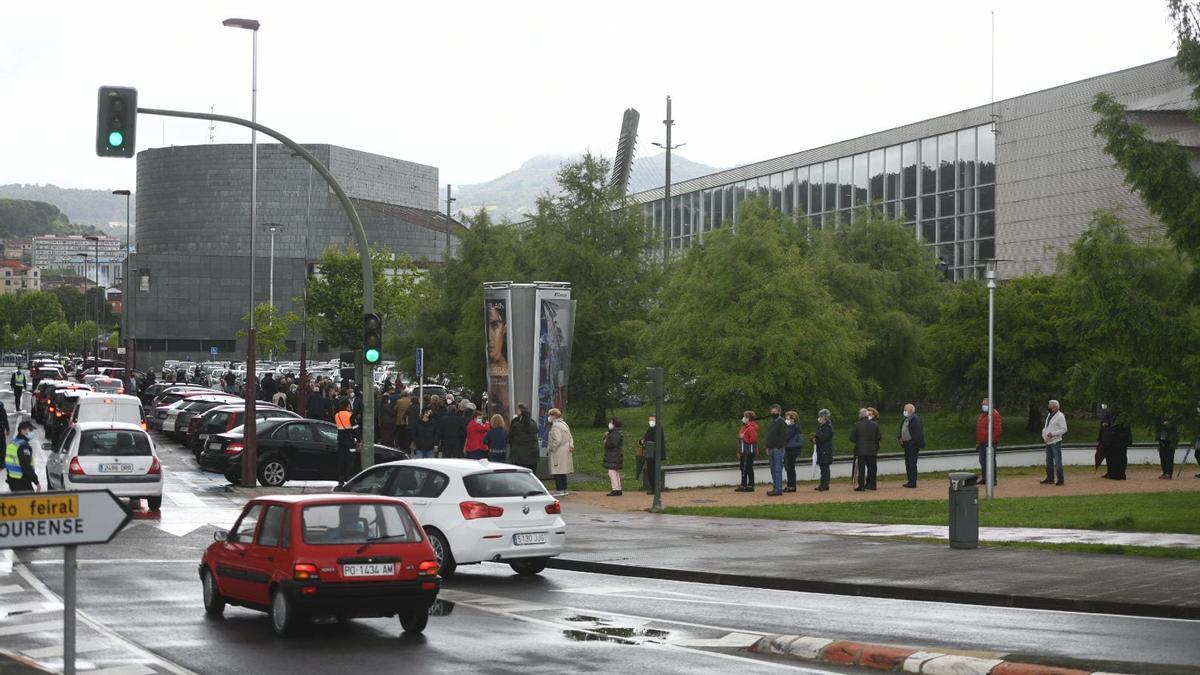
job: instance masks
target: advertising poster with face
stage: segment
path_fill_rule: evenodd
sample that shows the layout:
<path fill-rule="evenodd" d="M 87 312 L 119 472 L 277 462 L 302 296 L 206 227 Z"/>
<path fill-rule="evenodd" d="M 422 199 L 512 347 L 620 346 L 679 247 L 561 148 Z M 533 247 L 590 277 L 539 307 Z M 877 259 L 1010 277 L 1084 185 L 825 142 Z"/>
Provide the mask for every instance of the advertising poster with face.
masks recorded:
<path fill-rule="evenodd" d="M 492 411 L 506 418 L 511 416 L 510 385 L 511 375 L 510 371 L 511 353 L 509 326 L 508 322 L 510 293 L 507 289 L 487 289 L 485 296 L 485 320 L 487 371 L 487 388 L 489 403 Z"/>
<path fill-rule="evenodd" d="M 546 423 L 546 412 L 552 408 L 559 408 L 565 415 L 567 404 L 567 389 L 574 318 L 574 302 L 570 299 L 569 290 L 539 290 L 537 297 L 537 321 L 536 387 L 538 423 L 543 445 L 548 442 L 548 429 Z"/>

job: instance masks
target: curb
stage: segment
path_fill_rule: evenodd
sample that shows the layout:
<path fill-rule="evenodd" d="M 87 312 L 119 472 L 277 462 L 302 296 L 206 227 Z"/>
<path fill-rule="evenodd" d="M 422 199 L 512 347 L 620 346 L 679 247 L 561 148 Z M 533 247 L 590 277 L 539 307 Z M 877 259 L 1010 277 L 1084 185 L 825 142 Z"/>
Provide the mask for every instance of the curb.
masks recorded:
<path fill-rule="evenodd" d="M 830 664 L 929 675 L 1114 675 L 1118 674 L 1068 667 L 1031 664 L 1007 660 L 1006 655 L 985 653 L 976 656 L 926 651 L 918 648 L 789 635 L 767 635 L 750 647 L 749 651 L 755 653 Z"/>
<path fill-rule="evenodd" d="M 0 648 L 0 673 L 9 674 L 31 674 L 36 675 L 55 672 L 45 668 L 33 660 L 8 649 Z"/>
<path fill-rule="evenodd" d="M 718 585 L 851 596 L 1045 610 L 1193 620 L 1200 620 L 1200 607 L 1060 598 L 876 584 L 869 584 L 710 572 L 704 571 L 667 569 L 617 563 L 579 560 L 560 556 L 547 559 L 547 567 L 571 571 Z"/>

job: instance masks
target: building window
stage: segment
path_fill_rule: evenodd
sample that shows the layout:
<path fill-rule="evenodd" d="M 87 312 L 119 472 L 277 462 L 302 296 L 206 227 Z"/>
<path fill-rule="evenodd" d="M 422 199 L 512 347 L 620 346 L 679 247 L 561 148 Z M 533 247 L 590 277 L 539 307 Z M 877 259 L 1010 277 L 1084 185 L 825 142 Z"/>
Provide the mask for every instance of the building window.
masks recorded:
<path fill-rule="evenodd" d="M 920 175 L 921 181 L 920 190 L 921 194 L 931 194 L 936 192 L 936 185 L 937 137 L 933 137 L 920 140 Z"/>

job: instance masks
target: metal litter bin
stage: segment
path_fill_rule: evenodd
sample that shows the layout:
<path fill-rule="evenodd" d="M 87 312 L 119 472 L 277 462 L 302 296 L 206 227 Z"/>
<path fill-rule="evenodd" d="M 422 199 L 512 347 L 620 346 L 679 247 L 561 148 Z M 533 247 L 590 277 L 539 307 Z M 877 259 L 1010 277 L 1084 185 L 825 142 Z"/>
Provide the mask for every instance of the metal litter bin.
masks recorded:
<path fill-rule="evenodd" d="M 978 477 L 972 473 L 964 472 L 950 472 L 949 477 L 949 542 L 951 548 L 962 549 L 973 549 L 978 547 L 979 518 L 978 513 Z"/>

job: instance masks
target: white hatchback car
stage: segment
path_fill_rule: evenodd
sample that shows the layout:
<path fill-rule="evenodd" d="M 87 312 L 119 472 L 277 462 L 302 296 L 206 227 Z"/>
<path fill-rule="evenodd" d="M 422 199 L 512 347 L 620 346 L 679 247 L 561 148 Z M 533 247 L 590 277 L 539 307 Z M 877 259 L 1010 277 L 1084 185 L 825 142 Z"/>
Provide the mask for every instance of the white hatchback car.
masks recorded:
<path fill-rule="evenodd" d="M 424 527 L 439 563 L 441 576 L 450 577 L 458 565 L 491 561 L 508 563 L 519 575 L 536 575 L 545 568 L 547 559 L 562 554 L 566 538 L 566 525 L 561 515 L 561 504 L 547 492 L 544 486 L 529 469 L 513 465 L 465 459 L 410 459 L 381 464 L 368 468 L 347 482 L 340 491 L 399 497 L 409 504 Z"/>
<path fill-rule="evenodd" d="M 64 435 L 62 441 L 52 452 L 46 464 L 47 484 L 50 489 L 69 490 L 95 490 L 108 489 L 116 496 L 134 500 L 145 498 L 151 510 L 160 510 L 163 486 L 162 468 L 149 434 L 138 425 L 118 422 L 76 422 Z"/>

